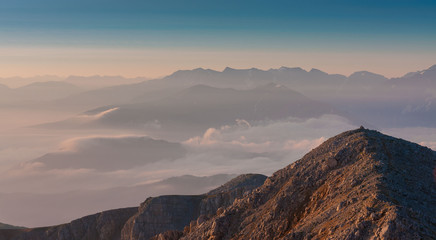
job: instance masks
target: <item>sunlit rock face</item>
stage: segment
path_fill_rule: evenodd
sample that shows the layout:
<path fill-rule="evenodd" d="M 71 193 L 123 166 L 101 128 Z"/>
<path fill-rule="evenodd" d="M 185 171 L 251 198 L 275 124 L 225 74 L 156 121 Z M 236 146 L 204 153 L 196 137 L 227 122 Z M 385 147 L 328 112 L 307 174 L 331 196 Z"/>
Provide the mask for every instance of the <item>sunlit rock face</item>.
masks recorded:
<path fill-rule="evenodd" d="M 171 230 L 175 230 L 182 231 L 187 226 L 203 222 L 211 217 L 220 209 L 227 207 L 233 203 L 237 198 L 241 198 L 264 183 L 266 177 L 258 174 L 245 174 L 237 177 L 222 186 L 203 195 L 181 196 L 162 196 L 148 199 L 142 203 L 137 214 L 130 218 L 122 230 L 121 236 L 121 240 L 148 239 L 158 234 Z"/>
<path fill-rule="evenodd" d="M 54 240 L 65 239 L 63 240 L 72 239 L 119 239 L 121 229 L 129 217 L 133 215 L 137 212 L 137 208 L 126 208 L 107 211 L 85 217 L 75 220 L 70 223 L 56 226 L 31 229 L 9 230 L 4 230 L 0 231 L 0 239 L 28 240 Z"/>
<path fill-rule="evenodd" d="M 300 160 L 277 172 L 266 180 L 265 184 L 244 198 L 236 201 L 229 207 L 219 212 L 209 220 L 185 230 L 181 239 L 320 239 L 324 238 L 343 239 L 431 239 L 435 236 L 436 210 L 434 206 L 434 198 L 436 191 L 433 170 L 436 165 L 436 155 L 434 151 L 416 144 L 384 135 L 378 132 L 361 128 L 343 133 L 326 141 L 320 146 L 307 154 Z M 167 239 L 174 239 L 175 234 L 168 234 Z"/>

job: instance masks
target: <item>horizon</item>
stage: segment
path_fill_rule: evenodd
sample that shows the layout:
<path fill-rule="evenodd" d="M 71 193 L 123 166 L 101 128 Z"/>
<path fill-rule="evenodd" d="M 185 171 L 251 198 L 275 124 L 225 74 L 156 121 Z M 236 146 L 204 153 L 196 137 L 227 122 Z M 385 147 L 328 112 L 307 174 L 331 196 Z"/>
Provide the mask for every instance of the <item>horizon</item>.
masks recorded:
<path fill-rule="evenodd" d="M 369 72 L 375 74 L 381 75 L 389 79 L 398 78 L 404 77 L 406 74 L 416 72 L 423 71 L 436 66 L 436 64 L 431 64 L 427 67 L 407 71 L 400 75 L 394 76 L 389 76 L 382 73 L 370 71 L 366 69 L 352 71 L 346 74 L 338 72 L 330 72 L 314 67 L 305 68 L 297 66 L 285 66 L 266 68 L 248 67 L 250 68 L 240 68 L 228 66 L 225 67 L 220 70 L 215 68 L 201 67 L 196 67 L 188 69 L 178 69 L 160 76 L 153 77 L 142 75 L 133 76 L 119 75 L 92 74 L 88 75 L 76 75 L 78 74 L 66 75 L 45 74 L 39 75 L 22 75 L 4 76 L 0 76 L 0 79 L 20 78 L 24 79 L 33 78 L 43 78 L 45 77 L 66 79 L 72 77 L 82 77 L 86 78 L 91 77 L 119 77 L 128 79 L 143 78 L 147 80 L 145 81 L 158 79 L 162 78 L 167 77 L 179 71 L 193 71 L 199 69 L 206 70 L 210 70 L 216 72 L 224 72 L 227 68 L 231 69 L 240 70 L 249 70 L 254 69 L 263 71 L 276 70 L 281 68 L 298 69 L 298 68 L 304 70 L 305 72 L 309 72 L 312 70 L 318 70 L 322 72 L 326 73 L 330 75 L 337 74 L 342 75 L 348 77 L 355 73 L 362 72 Z"/>

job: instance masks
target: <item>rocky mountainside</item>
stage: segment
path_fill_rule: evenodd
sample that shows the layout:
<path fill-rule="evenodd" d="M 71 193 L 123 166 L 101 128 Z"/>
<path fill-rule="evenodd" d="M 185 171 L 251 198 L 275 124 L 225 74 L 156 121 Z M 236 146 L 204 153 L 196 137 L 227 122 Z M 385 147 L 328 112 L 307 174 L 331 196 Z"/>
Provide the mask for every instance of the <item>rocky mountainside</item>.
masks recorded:
<path fill-rule="evenodd" d="M 111 240 L 120 238 L 120 232 L 125 222 L 133 215 L 137 212 L 137 207 L 132 208 L 128 208 L 112 210 L 103 212 L 78 219 L 66 224 L 55 226 L 30 229 L 24 229 L 12 231 L 13 230 L 0 230 L 0 240 L 14 239 L 15 240 L 58 240 L 81 239 L 104 239 Z"/>
<path fill-rule="evenodd" d="M 414 143 L 384 135 L 376 131 L 361 128 L 343 133 L 331 138 L 307 154 L 303 158 L 276 172 L 264 182 L 266 176 L 258 175 L 247 175 L 241 176 L 206 194 L 193 196 L 164 196 L 147 199 L 138 209 L 114 210 L 83 218 L 68 224 L 54 227 L 26 230 L 0 230 L 0 239 L 157 239 L 161 240 L 186 239 L 436 239 L 436 152 Z M 121 215 L 115 211 L 124 211 Z"/>
<path fill-rule="evenodd" d="M 219 211 L 207 221 L 192 225 L 183 232 L 181 239 L 436 239 L 436 184 L 435 179 L 436 153 L 428 148 L 409 142 L 384 135 L 378 132 L 361 128 L 343 133 L 328 140 L 296 162 L 277 172 L 267 179 L 265 184 L 244 198 L 238 200 L 223 211 Z M 174 234 L 162 234 L 160 239 L 177 239 Z"/>
<path fill-rule="evenodd" d="M 148 199 L 142 203 L 137 214 L 130 218 L 122 230 L 121 239 L 124 240 L 149 239 L 155 235 L 162 233 L 168 230 L 177 230 L 182 231 L 185 226 L 189 225 L 191 221 L 196 220 L 195 222 L 202 222 L 213 216 L 218 210 L 230 206 L 237 198 L 241 198 L 246 195 L 252 190 L 262 185 L 266 179 L 266 176 L 258 174 L 246 174 L 237 177 L 222 186 L 203 195 L 181 196 L 162 196 Z"/>
<path fill-rule="evenodd" d="M 170 230 L 181 232 L 186 225 L 197 218 L 204 219 L 204 221 L 216 213 L 219 208 L 230 206 L 236 198 L 241 198 L 264 183 L 266 176 L 258 174 L 245 174 L 237 177 L 222 186 L 203 195 L 194 195 L 190 196 L 182 195 L 162 196 L 149 198 L 139 207 L 111 210 L 88 216 L 75 220 L 70 223 L 56 226 L 31 229 L 0 229 L 0 240 L 58 240 L 81 239 L 93 240 L 138 239 L 148 239 L 157 234 Z"/>

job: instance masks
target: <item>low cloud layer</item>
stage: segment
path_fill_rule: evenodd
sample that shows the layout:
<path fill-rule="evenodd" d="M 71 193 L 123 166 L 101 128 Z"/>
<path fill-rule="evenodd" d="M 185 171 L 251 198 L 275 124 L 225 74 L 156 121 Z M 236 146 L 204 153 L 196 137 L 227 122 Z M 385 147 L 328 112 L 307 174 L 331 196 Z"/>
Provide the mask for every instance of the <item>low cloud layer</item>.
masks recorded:
<path fill-rule="evenodd" d="M 304 121 L 296 119 L 289 119 L 282 121 L 270 121 L 254 123 L 249 123 L 244 120 L 238 120 L 237 124 L 230 126 L 226 125 L 218 129 L 210 128 L 201 136 L 193 137 L 183 143 L 196 151 L 202 152 L 206 151 L 233 152 L 243 152 L 256 154 L 269 153 L 282 153 L 285 155 L 292 152 L 297 152 L 306 151 L 317 146 L 324 141 L 331 135 L 343 130 L 349 129 L 354 127 L 347 119 L 333 115 L 325 115 L 320 118 L 312 118 Z"/>
<path fill-rule="evenodd" d="M 126 186 L 160 180 L 164 178 L 186 174 L 199 175 L 210 175 L 224 173 L 236 174 L 249 172 L 269 174 L 294 161 L 329 137 L 341 132 L 355 127 L 342 117 L 331 115 L 325 115 L 320 118 L 304 120 L 290 119 L 281 121 L 249 122 L 240 119 L 232 125 L 209 129 L 200 136 L 191 138 L 181 143 L 175 143 L 147 138 L 142 136 L 128 136 L 100 137 L 96 136 L 78 137 L 63 141 L 60 145 L 62 151 L 49 153 L 38 158 L 15 166 L 4 173 L 1 177 L 0 186 L 3 192 L 33 192 L 36 188 L 37 192 L 54 192 L 69 191 L 77 189 L 100 189 L 115 186 Z"/>
<path fill-rule="evenodd" d="M 94 206 L 86 207 L 91 200 L 102 199 L 122 189 L 136 189 L 139 198 L 143 200 L 150 195 L 164 193 L 168 194 L 181 193 L 176 190 L 188 191 L 188 188 L 158 184 L 153 191 L 148 188 L 136 188 L 140 186 L 154 184 L 166 178 L 188 174 L 199 176 L 208 176 L 224 173 L 228 174 L 259 173 L 270 175 L 275 171 L 295 161 L 330 137 L 347 130 L 357 128 L 346 119 L 335 115 L 325 115 L 321 117 L 304 120 L 292 118 L 280 121 L 249 122 L 242 119 L 237 120 L 233 125 L 226 125 L 219 128 L 210 128 L 202 134 L 178 143 L 173 143 L 141 136 L 132 135 L 75 137 L 61 142 L 59 152 L 54 152 L 32 161 L 17 165 L 0 176 L 0 186 L 3 196 L 18 196 L 17 199 L 25 199 L 27 195 L 32 196 L 67 196 L 71 199 L 79 199 L 85 195 L 94 192 L 88 203 L 77 201 L 70 209 L 82 209 L 88 213 L 95 210 Z M 436 138 L 434 129 L 424 128 L 402 129 L 384 129 L 383 132 L 410 140 L 425 139 L 424 145 L 435 147 Z M 115 197 L 108 207 L 121 206 L 126 202 Z M 20 211 L 20 204 L 4 206 L 0 202 L 0 208 L 11 208 L 11 220 L 13 210 Z M 51 218 L 52 224 L 60 219 Z M 36 220 L 27 224 L 37 225 Z M 116 187 L 116 191 L 105 191 Z M 155 189 L 166 190 L 161 193 Z M 16 222 L 23 220 L 16 217 Z M 122 164 L 122 168 L 118 168 L 118 164 Z"/>
<path fill-rule="evenodd" d="M 183 143 L 187 148 L 191 154 L 188 158 L 192 159 L 201 157 L 203 162 L 209 162 L 215 164 L 223 170 L 230 172 L 234 172 L 243 171 L 249 169 L 260 173 L 271 174 L 276 170 L 298 159 L 303 155 L 320 144 L 328 138 L 340 132 L 357 127 L 349 123 L 347 119 L 334 115 L 325 115 L 320 118 L 312 118 L 307 120 L 289 119 L 282 121 L 271 121 L 252 123 L 240 120 L 234 125 L 230 126 L 224 126 L 218 129 L 210 128 L 201 136 L 194 137 L 189 139 Z M 209 169 L 215 169 L 212 165 Z"/>
<path fill-rule="evenodd" d="M 62 151 L 54 153 L 47 154 L 31 162 L 31 164 L 47 169 L 90 169 L 100 171 L 110 171 L 123 170 L 132 168 L 163 160 L 174 160 L 183 157 L 186 151 L 180 144 L 168 142 L 163 140 L 157 140 L 141 136 L 129 136 L 125 137 L 91 137 L 71 139 L 61 143 Z"/>

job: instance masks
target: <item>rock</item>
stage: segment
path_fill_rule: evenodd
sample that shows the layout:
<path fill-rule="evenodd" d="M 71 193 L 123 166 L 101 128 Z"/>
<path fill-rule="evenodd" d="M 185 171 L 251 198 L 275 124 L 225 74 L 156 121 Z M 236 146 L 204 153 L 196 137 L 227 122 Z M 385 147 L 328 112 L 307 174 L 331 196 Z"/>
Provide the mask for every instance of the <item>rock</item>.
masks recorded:
<path fill-rule="evenodd" d="M 343 201 L 339 203 L 336 209 L 336 211 L 340 211 L 345 205 L 346 204 L 345 201 Z"/>
<path fill-rule="evenodd" d="M 59 240 L 82 239 L 108 240 L 119 239 L 121 230 L 127 220 L 138 211 L 135 206 L 134 208 L 128 208 L 105 211 L 100 213 L 84 217 L 73 221 L 69 223 L 56 226 L 23 230 L 11 237 L 4 239 L 23 240 Z"/>
<path fill-rule="evenodd" d="M 207 220 L 209 219 L 204 215 L 200 215 L 197 220 L 197 225 L 200 225 Z"/>
<path fill-rule="evenodd" d="M 215 215 L 218 209 L 223 209 L 233 203 L 238 198 L 242 198 L 244 195 L 263 184 L 267 176 L 256 174 L 245 174 L 237 177 L 225 184 L 203 195 L 187 196 L 163 196 L 147 199 L 140 207 L 138 213 L 130 218 L 122 230 L 121 237 L 122 240 L 147 239 L 169 230 L 178 231 L 189 232 L 207 220 L 209 216 Z M 196 220 L 196 224 L 191 224 L 192 220 Z"/>
<path fill-rule="evenodd" d="M 176 240 L 180 238 L 183 234 L 183 232 L 177 231 L 171 230 L 173 231 L 167 231 L 163 233 L 161 233 L 149 239 L 154 240 Z"/>
<path fill-rule="evenodd" d="M 182 239 L 311 239 L 433 239 L 436 235 L 436 214 L 435 199 L 436 185 L 432 171 L 436 165 L 436 152 L 413 143 L 387 136 L 375 131 L 360 128 L 343 133 L 328 140 L 296 162 L 275 173 L 265 181 L 263 185 L 241 200 L 235 201 L 232 205 L 188 233 L 184 233 Z"/>
<path fill-rule="evenodd" d="M 333 168 L 337 165 L 337 161 L 333 158 L 331 158 L 327 160 L 327 164 L 329 168 Z"/>

